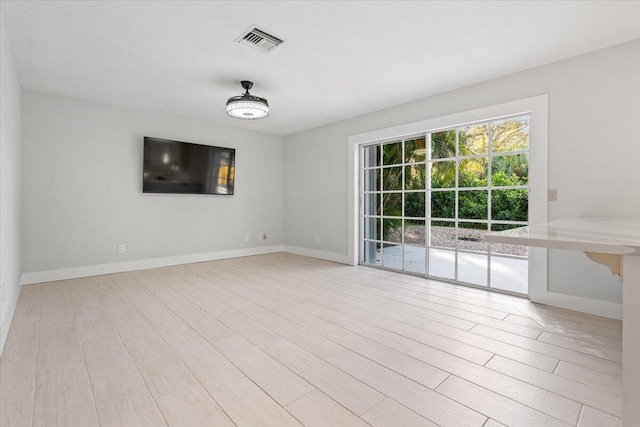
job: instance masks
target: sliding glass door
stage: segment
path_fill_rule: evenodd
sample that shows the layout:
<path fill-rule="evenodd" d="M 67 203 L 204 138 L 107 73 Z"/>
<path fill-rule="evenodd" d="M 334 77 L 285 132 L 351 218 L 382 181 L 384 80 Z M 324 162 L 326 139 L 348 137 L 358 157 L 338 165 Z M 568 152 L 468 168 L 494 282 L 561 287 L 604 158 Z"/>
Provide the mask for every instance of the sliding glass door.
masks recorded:
<path fill-rule="evenodd" d="M 529 116 L 517 116 L 428 132 L 422 135 L 372 144 L 361 147 L 361 264 L 384 268 L 476 286 L 488 287 L 521 294 L 527 294 L 528 259 L 526 247 L 507 245 L 489 245 L 483 242 L 483 235 L 490 230 L 502 230 L 526 225 L 528 218 L 528 148 Z"/>

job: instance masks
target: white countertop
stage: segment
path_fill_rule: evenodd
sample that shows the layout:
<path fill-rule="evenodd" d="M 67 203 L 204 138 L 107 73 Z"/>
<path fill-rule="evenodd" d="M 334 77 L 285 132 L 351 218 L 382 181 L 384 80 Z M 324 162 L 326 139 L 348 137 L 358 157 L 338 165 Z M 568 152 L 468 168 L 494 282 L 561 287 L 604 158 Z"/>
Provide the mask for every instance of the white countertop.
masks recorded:
<path fill-rule="evenodd" d="M 493 232 L 485 234 L 485 241 L 495 243 L 517 244 L 531 246 L 620 255 L 635 254 L 640 255 L 640 218 L 610 217 L 585 217 L 564 219 L 498 232 Z"/>

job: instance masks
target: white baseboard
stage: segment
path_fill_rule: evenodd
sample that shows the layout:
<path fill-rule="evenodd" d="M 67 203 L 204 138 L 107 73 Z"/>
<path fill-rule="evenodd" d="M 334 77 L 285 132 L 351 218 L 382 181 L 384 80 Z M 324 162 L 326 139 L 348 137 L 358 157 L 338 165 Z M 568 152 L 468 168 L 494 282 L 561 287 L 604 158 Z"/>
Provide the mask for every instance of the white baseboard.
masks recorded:
<path fill-rule="evenodd" d="M 17 286 L 7 306 L 7 310 L 2 319 L 0 319 L 0 354 L 2 354 L 3 349 L 7 339 L 9 330 L 13 319 L 19 298 L 21 287 Z"/>
<path fill-rule="evenodd" d="M 54 270 L 36 272 L 24 273 L 20 282 L 21 285 L 25 285 L 86 277 L 145 269 L 192 263 L 273 253 L 283 251 L 283 245 L 272 245 L 274 246 L 257 247 L 242 249 L 185 255 L 179 256 L 139 260 L 125 262 L 85 266 Z"/>
<path fill-rule="evenodd" d="M 320 251 L 306 248 L 284 245 L 284 251 L 295 254 L 335 262 L 349 265 L 353 265 L 351 258 L 347 255 L 339 254 L 331 252 Z"/>
<path fill-rule="evenodd" d="M 554 292 L 547 291 L 541 292 L 536 295 L 531 295 L 531 301 L 555 307 L 572 310 L 604 317 L 622 320 L 622 304 L 608 301 L 600 300 L 577 296 L 570 295 Z"/>

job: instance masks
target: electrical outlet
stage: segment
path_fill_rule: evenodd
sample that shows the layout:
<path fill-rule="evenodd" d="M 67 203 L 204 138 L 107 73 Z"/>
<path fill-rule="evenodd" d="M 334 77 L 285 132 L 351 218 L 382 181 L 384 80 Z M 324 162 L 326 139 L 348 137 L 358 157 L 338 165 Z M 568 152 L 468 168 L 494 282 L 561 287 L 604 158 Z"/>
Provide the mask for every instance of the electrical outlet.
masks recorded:
<path fill-rule="evenodd" d="M 261 234 L 259 234 L 257 238 L 259 239 L 257 240 L 263 240 L 263 235 Z"/>
<path fill-rule="evenodd" d="M 263 240 L 267 240 L 267 233 L 263 233 Z"/>
<path fill-rule="evenodd" d="M 558 194 L 557 189 L 548 189 L 548 201 L 557 201 L 558 199 Z"/>
<path fill-rule="evenodd" d="M 245 242 L 249 242 L 250 240 L 250 236 L 249 234 L 245 234 L 244 236 L 244 240 Z"/>
<path fill-rule="evenodd" d="M 320 238 L 317 234 L 314 238 L 314 242 L 317 244 L 321 243 L 320 242 Z"/>
<path fill-rule="evenodd" d="M 119 246 L 118 244 L 118 253 L 120 254 L 124 254 L 126 251 L 126 246 L 124 244 L 120 244 Z"/>

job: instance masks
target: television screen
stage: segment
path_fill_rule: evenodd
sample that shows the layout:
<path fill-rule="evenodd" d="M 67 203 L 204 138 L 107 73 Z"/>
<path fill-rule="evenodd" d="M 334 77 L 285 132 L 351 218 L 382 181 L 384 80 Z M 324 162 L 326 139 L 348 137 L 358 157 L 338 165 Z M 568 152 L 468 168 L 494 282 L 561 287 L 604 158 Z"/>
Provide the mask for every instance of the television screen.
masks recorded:
<path fill-rule="evenodd" d="M 143 193 L 217 194 L 224 195 L 234 195 L 235 164 L 235 149 L 196 144 L 149 137 L 144 137 L 143 186 Z"/>

